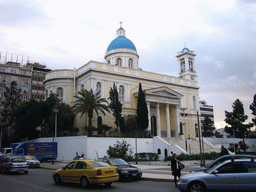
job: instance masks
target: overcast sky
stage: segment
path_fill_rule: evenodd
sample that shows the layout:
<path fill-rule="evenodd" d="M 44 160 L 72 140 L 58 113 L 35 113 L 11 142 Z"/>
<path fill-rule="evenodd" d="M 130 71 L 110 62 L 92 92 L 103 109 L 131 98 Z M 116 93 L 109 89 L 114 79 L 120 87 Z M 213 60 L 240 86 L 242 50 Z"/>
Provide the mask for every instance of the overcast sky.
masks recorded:
<path fill-rule="evenodd" d="M 104 61 L 104 55 L 109 44 L 116 36 L 116 31 L 120 26 L 120 21 L 126 32 L 126 37 L 134 43 L 140 56 L 139 67 L 146 71 L 154 72 L 178 77 L 179 67 L 176 57 L 177 52 L 182 51 L 186 42 L 186 47 L 196 52 L 196 67 L 200 89 L 200 100 L 204 100 L 210 105 L 214 105 L 215 124 L 217 128 L 224 127 L 225 110 L 232 111 L 232 104 L 236 99 L 240 99 L 244 105 L 245 113 L 249 116 L 248 120 L 251 122 L 251 111 L 248 106 L 253 102 L 253 97 L 256 92 L 255 86 L 256 80 L 256 0 L 184 0 L 180 1 L 176 0 L 133 0 L 72 0 L 0 0 L 0 45 L 1 59 L 4 63 L 7 51 L 8 60 L 12 59 L 20 62 L 23 54 L 23 63 L 29 57 L 29 61 L 44 63 L 49 69 L 77 68 L 91 60 Z"/>

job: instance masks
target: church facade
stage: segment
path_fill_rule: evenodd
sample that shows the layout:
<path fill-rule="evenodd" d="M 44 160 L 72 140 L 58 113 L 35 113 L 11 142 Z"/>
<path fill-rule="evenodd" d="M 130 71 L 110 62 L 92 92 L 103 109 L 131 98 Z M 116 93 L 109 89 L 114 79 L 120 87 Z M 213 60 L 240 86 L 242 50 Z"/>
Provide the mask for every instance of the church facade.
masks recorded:
<path fill-rule="evenodd" d="M 115 84 L 119 93 L 119 99 L 123 105 L 122 112 L 122 116 L 132 115 L 136 115 L 137 102 L 139 83 L 141 83 L 144 91 L 148 109 L 149 126 L 147 130 L 149 135 L 169 138 L 174 137 L 195 138 L 197 135 L 197 113 L 199 110 L 199 90 L 196 71 L 195 70 L 195 53 L 187 48 L 185 48 L 176 54 L 180 71 L 177 77 L 149 72 L 139 69 L 139 55 L 133 42 L 126 37 L 125 31 L 121 25 L 117 32 L 117 37 L 110 43 L 104 56 L 105 62 L 90 61 L 77 69 L 60 69 L 51 71 L 46 75 L 45 84 L 46 94 L 48 95 L 51 91 L 58 94 L 58 96 L 61 101 L 71 105 L 74 100 L 74 96 L 82 89 L 92 90 L 96 92 L 100 91 L 100 95 L 108 100 L 110 88 Z M 105 124 L 115 128 L 115 120 L 111 112 L 105 115 L 99 114 L 99 117 L 94 114 L 93 121 L 93 126 L 99 128 L 98 132 L 93 134 L 101 134 L 100 125 Z M 87 117 L 78 115 L 75 121 L 75 126 L 81 129 L 80 133 L 82 134 L 83 127 L 87 124 Z"/>

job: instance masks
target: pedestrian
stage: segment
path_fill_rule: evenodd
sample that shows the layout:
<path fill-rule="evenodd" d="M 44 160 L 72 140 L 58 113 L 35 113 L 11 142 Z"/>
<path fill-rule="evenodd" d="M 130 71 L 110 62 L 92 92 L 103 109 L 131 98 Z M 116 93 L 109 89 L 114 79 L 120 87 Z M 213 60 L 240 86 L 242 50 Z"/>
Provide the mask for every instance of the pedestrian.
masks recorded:
<path fill-rule="evenodd" d="M 81 159 L 79 160 L 84 159 L 84 155 L 83 153 L 79 159 Z"/>
<path fill-rule="evenodd" d="M 177 186 L 177 177 L 180 178 L 181 174 L 181 170 L 179 166 L 180 161 L 177 159 L 177 154 L 174 153 L 172 158 L 171 161 L 171 166 L 172 174 L 174 177 L 174 181 L 176 188 Z"/>

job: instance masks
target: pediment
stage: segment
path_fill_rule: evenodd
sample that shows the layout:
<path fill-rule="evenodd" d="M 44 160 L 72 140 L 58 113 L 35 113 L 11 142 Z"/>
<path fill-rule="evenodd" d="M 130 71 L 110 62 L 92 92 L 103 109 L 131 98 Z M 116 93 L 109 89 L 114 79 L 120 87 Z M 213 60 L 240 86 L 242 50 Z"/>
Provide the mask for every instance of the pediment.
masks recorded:
<path fill-rule="evenodd" d="M 183 95 L 172 89 L 167 87 L 159 87 L 157 88 L 156 88 L 144 90 L 146 96 L 148 95 L 161 97 L 174 98 L 175 98 L 179 99 L 183 97 Z"/>

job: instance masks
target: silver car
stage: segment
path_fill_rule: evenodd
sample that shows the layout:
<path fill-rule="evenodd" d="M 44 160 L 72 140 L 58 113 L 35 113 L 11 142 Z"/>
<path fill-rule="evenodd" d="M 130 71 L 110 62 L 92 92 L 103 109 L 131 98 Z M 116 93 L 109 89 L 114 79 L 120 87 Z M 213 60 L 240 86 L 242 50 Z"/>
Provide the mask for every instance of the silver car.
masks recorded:
<path fill-rule="evenodd" d="M 204 171 L 191 173 L 185 175 L 181 177 L 177 185 L 180 191 L 197 192 L 204 192 L 210 190 L 221 190 L 225 191 L 230 190 L 238 190 L 251 191 L 249 190 L 256 191 L 256 163 L 253 158 L 252 160 L 246 159 L 234 159 L 232 160 L 228 160 Z"/>
<path fill-rule="evenodd" d="M 37 158 L 36 160 L 36 157 L 32 156 L 24 156 L 25 159 L 28 163 L 30 168 L 39 167 L 40 167 L 40 162 Z"/>
<path fill-rule="evenodd" d="M 3 172 L 9 174 L 15 172 L 22 172 L 26 174 L 28 173 L 29 168 L 29 164 L 28 164 L 23 156 L 6 156 L 3 161 L 0 165 L 0 169 L 2 173 Z"/>

